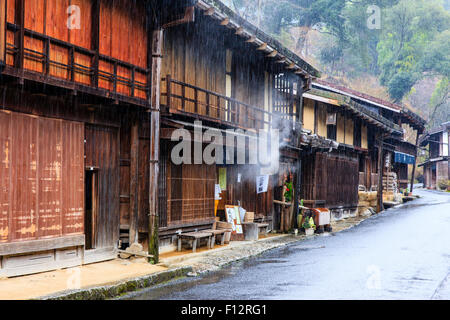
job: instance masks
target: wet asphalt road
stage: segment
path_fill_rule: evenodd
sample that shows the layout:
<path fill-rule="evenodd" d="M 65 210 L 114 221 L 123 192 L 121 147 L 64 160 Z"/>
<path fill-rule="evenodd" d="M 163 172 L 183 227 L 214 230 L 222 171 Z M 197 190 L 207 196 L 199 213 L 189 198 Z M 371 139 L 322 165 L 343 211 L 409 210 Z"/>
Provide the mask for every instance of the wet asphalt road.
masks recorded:
<path fill-rule="evenodd" d="M 382 215 L 371 217 L 355 227 L 337 234 L 320 236 L 313 239 L 292 244 L 286 247 L 274 250 L 260 257 L 234 264 L 216 273 L 192 280 L 188 279 L 138 293 L 132 299 L 178 299 L 211 300 L 224 299 L 228 300 L 255 299 L 269 300 L 274 299 L 292 300 L 303 299 L 450 299 L 450 194 L 420 189 L 415 192 L 424 198 L 388 210 Z"/>

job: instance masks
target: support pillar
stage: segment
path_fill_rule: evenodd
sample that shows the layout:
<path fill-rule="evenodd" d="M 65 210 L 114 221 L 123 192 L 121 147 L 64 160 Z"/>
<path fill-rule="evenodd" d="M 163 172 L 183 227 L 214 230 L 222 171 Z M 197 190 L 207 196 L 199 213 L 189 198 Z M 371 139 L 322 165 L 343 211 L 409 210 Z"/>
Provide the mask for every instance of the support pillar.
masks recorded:
<path fill-rule="evenodd" d="M 378 137 L 378 175 L 377 206 L 377 213 L 378 213 L 384 210 L 383 199 L 383 175 L 384 171 L 383 158 L 383 148 L 384 138 L 382 133 L 380 133 Z"/>
<path fill-rule="evenodd" d="M 138 242 L 138 225 L 139 183 L 139 123 L 136 117 L 131 128 L 131 149 L 130 156 L 131 154 L 130 173 L 130 218 L 129 241 L 130 246 L 134 243 Z"/>
<path fill-rule="evenodd" d="M 415 156 L 412 173 L 411 182 L 410 192 L 412 193 L 413 191 L 414 182 L 415 178 L 415 173 L 417 164 L 417 160 L 419 144 L 419 139 L 420 135 L 419 130 L 417 130 L 416 143 L 416 147 Z"/>
<path fill-rule="evenodd" d="M 150 144 L 149 183 L 149 232 L 149 254 L 154 257 L 149 259 L 155 264 L 159 262 L 159 235 L 158 231 L 159 225 L 158 202 L 158 188 L 159 164 L 160 142 L 160 88 L 162 53 L 163 29 L 155 29 L 152 34 L 152 52 L 151 75 L 151 90 L 150 99 L 151 105 L 150 128 Z"/>

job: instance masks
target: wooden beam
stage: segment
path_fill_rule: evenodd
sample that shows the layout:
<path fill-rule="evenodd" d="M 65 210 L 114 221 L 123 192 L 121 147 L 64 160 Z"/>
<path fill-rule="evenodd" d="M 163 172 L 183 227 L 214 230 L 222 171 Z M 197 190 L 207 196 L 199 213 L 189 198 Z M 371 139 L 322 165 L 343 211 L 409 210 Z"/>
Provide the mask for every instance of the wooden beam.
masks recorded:
<path fill-rule="evenodd" d="M 159 239 L 158 230 L 159 226 L 158 201 L 158 189 L 159 163 L 160 139 L 160 83 L 161 75 L 162 53 L 163 29 L 155 29 L 152 35 L 152 67 L 151 65 L 152 81 L 150 103 L 151 105 L 150 130 L 150 138 L 149 189 L 149 231 L 148 229 L 149 243 L 148 248 L 149 254 L 154 257 L 148 261 L 157 264 L 159 261 Z"/>
<path fill-rule="evenodd" d="M 44 251 L 57 249 L 66 248 L 85 245 L 85 235 L 75 235 L 73 236 L 68 236 L 50 239 L 40 239 L 36 240 L 19 242 L 7 243 L 0 244 L 0 256 L 23 254 Z"/>
<path fill-rule="evenodd" d="M 92 50 L 96 52 L 92 60 L 92 66 L 94 71 L 92 77 L 92 85 L 98 89 L 99 73 L 99 56 L 100 22 L 100 0 L 93 0 L 92 5 L 92 19 L 91 23 L 92 25 L 91 36 L 91 40 Z"/>
<path fill-rule="evenodd" d="M 414 188 L 415 173 L 417 164 L 417 159 L 418 153 L 417 151 L 419 147 L 419 139 L 420 135 L 419 130 L 416 130 L 416 143 L 415 158 L 413 166 L 413 168 L 411 180 L 410 192 L 412 193 Z"/>
<path fill-rule="evenodd" d="M 205 11 L 204 14 L 206 16 L 210 16 L 214 14 L 215 10 L 213 7 L 211 7 Z"/>
<path fill-rule="evenodd" d="M 384 138 L 382 133 L 380 132 L 378 136 L 378 178 L 377 199 L 377 213 L 378 213 L 384 210 L 383 199 L 383 174 L 384 170 L 383 159 L 383 148 Z"/>
<path fill-rule="evenodd" d="M 228 17 L 224 19 L 223 19 L 220 24 L 220 25 L 225 26 L 227 26 L 229 24 L 230 20 Z"/>
<path fill-rule="evenodd" d="M 268 43 L 263 43 L 262 45 L 257 48 L 257 50 L 263 51 L 261 50 L 266 50 L 268 45 L 266 44 Z"/>
<path fill-rule="evenodd" d="M 130 167 L 130 212 L 129 210 L 130 218 L 129 241 L 129 245 L 138 242 L 138 221 L 139 199 L 139 121 L 138 117 L 135 117 L 131 129 L 131 147 L 130 156 L 131 160 Z"/>
<path fill-rule="evenodd" d="M 15 32 L 15 38 L 14 42 L 18 50 L 18 51 L 15 57 L 14 66 L 19 69 L 23 69 L 24 61 L 24 36 L 25 32 L 24 23 L 24 15 L 25 7 L 24 0 L 15 0 L 15 24 L 19 26 L 19 30 Z"/>
<path fill-rule="evenodd" d="M 241 27 L 237 28 L 239 29 L 236 29 L 235 35 L 241 35 L 244 31 L 245 30 Z"/>
<path fill-rule="evenodd" d="M 285 68 L 290 69 L 294 69 L 295 67 L 295 63 L 292 63 L 290 64 Z"/>
<path fill-rule="evenodd" d="M 178 26 L 176 25 L 184 24 L 190 22 L 194 22 L 195 18 L 195 7 L 191 6 L 185 9 L 185 13 L 183 18 L 173 21 L 164 24 L 162 28 L 165 29 L 171 27 Z"/>
<path fill-rule="evenodd" d="M 276 57 L 278 53 L 277 50 L 275 50 L 266 56 L 269 58 L 273 58 Z"/>
<path fill-rule="evenodd" d="M 255 36 L 251 36 L 248 40 L 244 41 L 247 43 L 254 43 L 256 41 L 256 37 Z"/>
<path fill-rule="evenodd" d="M 7 0 L 0 0 L 0 64 L 4 65 L 6 62 L 6 42 L 7 10 Z"/>

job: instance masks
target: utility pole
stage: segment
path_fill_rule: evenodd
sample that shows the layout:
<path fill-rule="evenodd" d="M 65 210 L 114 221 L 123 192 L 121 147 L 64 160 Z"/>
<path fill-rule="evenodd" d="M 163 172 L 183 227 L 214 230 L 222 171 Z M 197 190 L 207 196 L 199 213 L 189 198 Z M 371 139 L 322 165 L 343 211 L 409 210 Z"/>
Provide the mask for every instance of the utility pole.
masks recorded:
<path fill-rule="evenodd" d="M 381 132 L 378 136 L 378 176 L 378 180 L 377 201 L 377 213 L 378 213 L 384 210 L 383 199 L 383 170 L 384 166 L 383 165 L 383 149 L 384 137 L 382 133 Z"/>

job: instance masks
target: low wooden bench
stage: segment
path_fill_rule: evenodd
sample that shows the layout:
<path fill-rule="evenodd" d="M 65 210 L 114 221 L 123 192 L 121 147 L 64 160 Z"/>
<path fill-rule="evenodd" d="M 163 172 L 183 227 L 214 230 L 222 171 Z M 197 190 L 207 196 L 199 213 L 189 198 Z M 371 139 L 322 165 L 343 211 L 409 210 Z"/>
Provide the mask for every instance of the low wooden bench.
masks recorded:
<path fill-rule="evenodd" d="M 268 232 L 269 225 L 268 223 L 258 223 L 259 234 L 260 233 L 264 233 L 266 236 Z"/>
<path fill-rule="evenodd" d="M 210 248 L 213 235 L 213 234 L 214 233 L 210 232 L 200 231 L 202 232 L 194 232 L 184 233 L 178 234 L 178 251 L 180 252 L 182 249 L 182 240 L 186 240 L 191 241 L 193 251 L 195 254 L 197 246 L 198 242 L 202 239 L 206 238 L 208 242 L 208 248 Z"/>
<path fill-rule="evenodd" d="M 221 236 L 220 240 L 220 244 L 223 246 L 225 243 L 225 235 L 227 231 L 227 230 L 222 229 L 217 230 L 209 229 L 207 230 L 202 230 L 201 232 L 213 233 L 212 234 L 212 240 L 210 244 L 210 248 L 213 249 L 215 245 L 217 239 Z"/>

